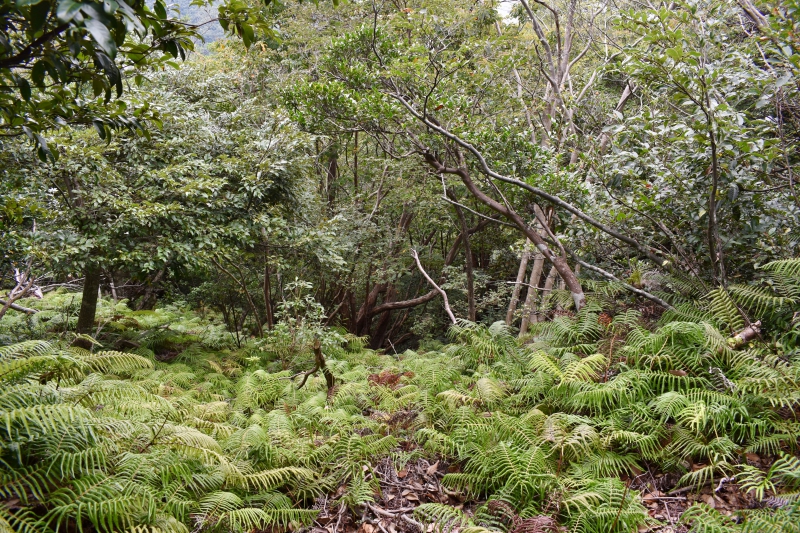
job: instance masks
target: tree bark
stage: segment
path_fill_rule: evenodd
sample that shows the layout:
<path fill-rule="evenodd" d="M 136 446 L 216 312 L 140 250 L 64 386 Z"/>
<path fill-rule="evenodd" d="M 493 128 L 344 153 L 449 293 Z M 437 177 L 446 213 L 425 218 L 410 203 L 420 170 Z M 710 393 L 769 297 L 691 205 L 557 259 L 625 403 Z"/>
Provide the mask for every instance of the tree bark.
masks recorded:
<path fill-rule="evenodd" d="M 144 294 L 136 305 L 136 310 L 151 309 L 155 307 L 157 298 L 156 297 L 156 292 L 158 284 L 166 272 L 166 266 L 156 273 L 156 274 L 147 284 L 144 291 Z"/>
<path fill-rule="evenodd" d="M 511 326 L 514 320 L 514 314 L 516 310 L 527 270 L 527 266 L 531 255 L 530 248 L 531 245 L 530 240 L 526 239 L 513 291 L 506 317 L 506 325 Z"/>
<path fill-rule="evenodd" d="M 266 312 L 266 321 L 268 330 L 272 330 L 274 326 L 274 318 L 271 300 L 270 268 L 268 263 L 266 261 L 266 253 L 265 256 L 264 276 L 263 285 L 263 293 Z"/>
<path fill-rule="evenodd" d="M 85 268 L 84 275 L 84 282 L 81 305 L 77 322 L 76 333 L 79 335 L 90 335 L 93 331 L 95 320 L 101 276 L 101 270 L 99 266 L 95 264 L 90 264 Z M 78 347 L 83 348 L 88 350 L 92 347 L 92 343 L 85 339 L 77 338 L 73 341 L 72 345 Z"/>
<path fill-rule="evenodd" d="M 18 311 L 23 312 L 27 314 L 34 314 L 40 311 L 36 309 L 28 308 L 24 307 L 9 301 L 0 299 L 0 303 L 3 307 L 3 310 L 0 310 L 0 319 L 9 308 Z"/>
<path fill-rule="evenodd" d="M 538 289 L 539 283 L 544 267 L 544 257 L 541 253 L 537 253 L 534 259 L 534 263 L 528 283 L 527 293 L 523 311 L 522 322 L 521 321 L 519 336 L 521 337 L 526 334 L 531 321 L 537 322 L 536 311 L 536 301 L 539 293 Z"/>
<path fill-rule="evenodd" d="M 8 309 L 12 309 L 25 312 L 29 314 L 37 313 L 37 311 L 20 306 L 14 303 L 18 300 L 27 296 L 35 284 L 35 279 L 31 273 L 31 261 L 29 260 L 28 267 L 24 273 L 16 272 L 16 286 L 9 292 L 7 300 L 0 300 L 0 305 L 3 305 L 0 309 L 0 320 L 7 313 Z"/>

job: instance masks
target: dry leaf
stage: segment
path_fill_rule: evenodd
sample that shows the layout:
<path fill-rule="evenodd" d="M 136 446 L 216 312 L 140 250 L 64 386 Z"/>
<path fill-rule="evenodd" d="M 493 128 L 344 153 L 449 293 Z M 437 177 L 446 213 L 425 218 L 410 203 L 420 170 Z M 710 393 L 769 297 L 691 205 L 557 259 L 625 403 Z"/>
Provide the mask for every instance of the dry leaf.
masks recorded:
<path fill-rule="evenodd" d="M 405 478 L 408 474 L 408 470 L 406 469 L 404 469 L 397 472 L 397 477 L 403 479 L 401 478 Z"/>
<path fill-rule="evenodd" d="M 426 473 L 428 476 L 432 475 L 436 473 L 438 469 L 439 461 L 436 461 L 434 464 L 427 468 Z"/>
<path fill-rule="evenodd" d="M 716 509 L 716 501 L 714 497 L 710 495 L 703 495 L 702 497 L 703 501 L 711 507 Z"/>

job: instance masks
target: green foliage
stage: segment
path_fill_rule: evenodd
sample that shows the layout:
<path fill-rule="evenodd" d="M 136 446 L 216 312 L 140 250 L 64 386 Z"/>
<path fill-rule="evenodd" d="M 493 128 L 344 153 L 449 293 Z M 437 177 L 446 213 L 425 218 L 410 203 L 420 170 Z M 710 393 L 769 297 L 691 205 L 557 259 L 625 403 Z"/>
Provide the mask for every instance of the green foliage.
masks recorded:
<path fill-rule="evenodd" d="M 322 347 L 338 385 L 329 392 L 322 376 L 312 376 L 299 391 L 291 373 L 307 363 L 298 358 L 278 373 L 260 367 L 281 356 L 274 352 L 254 358 L 252 346 L 228 353 L 210 353 L 200 332 L 207 323 L 177 308 L 133 313 L 122 303 L 108 307 L 110 330 L 126 322 L 180 336 L 185 352 L 168 364 L 153 359 L 153 349 L 166 340 L 134 328 L 143 343 L 134 353 L 112 350 L 86 351 L 54 341 L 29 340 L 0 348 L 0 425 L 3 498 L 20 500 L 1 516 L 12 527 L 31 532 L 62 529 L 73 523 L 102 532 L 134 529 L 186 531 L 199 525 L 213 530 L 238 531 L 309 524 L 316 512 L 307 505 L 311 498 L 341 489 L 335 503 L 355 510 L 375 500 L 380 487 L 374 468 L 388 457 L 407 457 L 398 448 L 412 442 L 461 466 L 443 477 L 443 485 L 478 501 L 500 500 L 521 517 L 551 517 L 572 531 L 626 532 L 651 523 L 637 491 L 621 481 L 648 467 L 680 474 L 679 486 L 702 487 L 732 476 L 757 500 L 795 501 L 800 484 L 800 465 L 793 454 L 800 431 L 798 420 L 779 413 L 800 403 L 798 359 L 778 360 L 764 341 L 734 350 L 726 341 L 730 306 L 718 290 L 702 301 L 710 321 L 672 320 L 648 330 L 637 311 L 618 315 L 606 329 L 598 326 L 597 312 L 589 310 L 536 327 L 534 345 L 519 345 L 503 325 L 456 324 L 451 333 L 455 345 L 421 355 L 410 351 L 397 358 L 364 350 L 360 339 L 343 337 Z M 490 531 L 499 523 L 493 507 L 481 506 L 473 517 L 439 504 L 426 504 L 415 510 L 417 519 L 446 530 Z M 778 527 L 794 513 L 790 506 L 774 515 L 746 514 L 741 526 L 706 507 L 694 506 L 681 519 L 694 531 L 740 531 L 742 527 Z M 742 452 L 780 456 L 765 470 L 742 461 Z M 68 295 L 57 294 L 42 301 L 58 308 Z M 704 466 L 686 471 L 689 463 Z"/>

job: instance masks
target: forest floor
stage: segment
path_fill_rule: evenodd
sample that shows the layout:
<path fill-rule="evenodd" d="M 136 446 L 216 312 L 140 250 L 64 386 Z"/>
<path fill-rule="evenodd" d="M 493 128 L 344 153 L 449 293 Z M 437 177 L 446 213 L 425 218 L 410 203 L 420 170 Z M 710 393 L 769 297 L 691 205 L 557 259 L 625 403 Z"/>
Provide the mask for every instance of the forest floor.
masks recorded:
<path fill-rule="evenodd" d="M 537 326 L 536 336 L 521 344 L 504 325 L 459 324 L 451 329 L 450 344 L 433 343 L 419 350 L 390 355 L 365 349 L 363 339 L 328 330 L 321 348 L 335 383 L 331 389 L 322 371 L 301 377 L 314 367 L 314 352 L 280 327 L 264 341 L 236 339 L 217 318 L 173 306 L 151 311 L 130 311 L 123 302 L 103 301 L 99 315 L 101 345 L 91 352 L 73 349 L 56 339 L 65 326 L 62 307 L 72 300 L 67 294 L 50 298 L 41 314 L 5 321 L 0 354 L 0 413 L 8 421 L 0 429 L 4 462 L 23 479 L 42 479 L 28 491 L 41 499 L 24 508 L 22 497 L 4 498 L 6 507 L 72 525 L 77 513 L 103 504 L 82 499 L 121 490 L 137 497 L 112 509 L 128 515 L 88 514 L 84 531 L 121 531 L 144 511 L 159 531 L 305 531 L 309 533 L 401 533 L 445 531 L 452 533 L 641 532 L 783 532 L 800 525 L 795 510 L 800 478 L 800 459 L 796 456 L 800 422 L 791 407 L 800 387 L 800 357 L 774 355 L 767 346 L 732 350 L 712 323 L 665 315 L 658 322 L 630 309 L 608 319 L 593 308 Z M 89 479 L 96 494 L 75 495 L 72 489 Z M 31 448 L 22 455 L 10 454 L 18 441 Z"/>

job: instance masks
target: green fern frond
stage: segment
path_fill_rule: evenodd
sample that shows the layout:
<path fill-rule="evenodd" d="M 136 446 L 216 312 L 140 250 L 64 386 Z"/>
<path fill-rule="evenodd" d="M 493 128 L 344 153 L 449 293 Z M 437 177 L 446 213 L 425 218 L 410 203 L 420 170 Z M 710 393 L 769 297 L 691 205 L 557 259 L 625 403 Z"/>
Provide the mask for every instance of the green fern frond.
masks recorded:
<path fill-rule="evenodd" d="M 762 266 L 761 269 L 786 277 L 793 278 L 800 278 L 800 258 L 779 260 L 768 263 Z"/>
<path fill-rule="evenodd" d="M 738 528 L 732 519 L 723 515 L 714 509 L 703 503 L 696 503 L 681 514 L 680 523 L 690 527 L 689 532 L 694 533 L 738 533 Z"/>
<path fill-rule="evenodd" d="M 725 288 L 721 287 L 710 292 L 707 297 L 709 304 L 709 308 L 714 317 L 716 322 L 722 327 L 727 328 L 731 334 L 739 331 L 744 328 L 744 320 L 737 305 Z"/>

